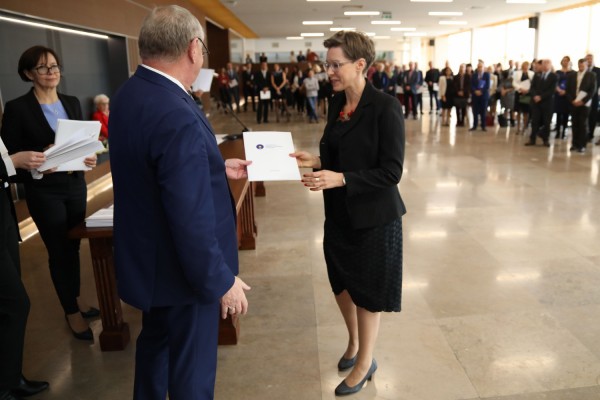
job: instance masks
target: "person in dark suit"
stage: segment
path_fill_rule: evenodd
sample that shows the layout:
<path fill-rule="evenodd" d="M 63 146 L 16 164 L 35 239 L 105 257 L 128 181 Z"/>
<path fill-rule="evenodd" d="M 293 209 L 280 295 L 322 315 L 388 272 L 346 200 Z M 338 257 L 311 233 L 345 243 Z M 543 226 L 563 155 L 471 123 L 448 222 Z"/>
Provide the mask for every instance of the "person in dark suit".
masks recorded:
<path fill-rule="evenodd" d="M 418 94 L 419 88 L 420 72 L 417 70 L 414 62 L 409 62 L 409 70 L 405 72 L 404 77 L 404 87 L 405 109 L 404 117 L 408 118 L 410 110 L 412 110 L 413 118 L 417 120 Z"/>
<path fill-rule="evenodd" d="M 550 127 L 553 110 L 553 99 L 557 84 L 557 75 L 551 71 L 552 67 L 550 59 L 543 59 L 540 71 L 534 75 L 531 85 L 530 93 L 531 100 L 532 128 L 529 141 L 524 145 L 529 146 L 535 145 L 536 141 L 536 135 L 542 138 L 544 146 L 550 147 L 549 139 Z"/>
<path fill-rule="evenodd" d="M 4 144 L 0 138 L 0 153 L 2 157 L 0 161 L 0 322 L 0 354 L 2 355 L 0 363 L 0 400 L 18 400 L 24 397 L 36 394 L 48 388 L 48 382 L 27 380 L 22 374 L 23 352 L 26 325 L 30 307 L 30 300 L 21 279 L 21 273 L 18 243 L 20 239 L 17 220 L 9 184 L 10 177 L 16 174 L 15 168 L 28 169 L 34 169 L 40 167 L 45 160 L 44 153 L 29 151 L 15 153 L 9 156 Z"/>
<path fill-rule="evenodd" d="M 119 295 L 123 301 L 143 311 L 142 329 L 137 340 L 134 391 L 133 398 L 142 400 L 186 399 L 213 399 L 217 359 L 218 315 L 245 314 L 248 306 L 245 293 L 249 288 L 238 276 L 238 254 L 235 205 L 229 190 L 227 178 L 247 178 L 246 166 L 251 162 L 235 159 L 223 161 L 210 124 L 185 90 L 197 77 L 207 53 L 202 26 L 190 12 L 178 5 L 154 8 L 143 22 L 138 43 L 142 64 L 114 96 L 109 129 L 110 158 L 114 188 L 114 256 Z"/>
<path fill-rule="evenodd" d="M 432 114 L 434 109 L 433 107 L 433 103 L 435 100 L 435 110 L 437 113 L 440 109 L 440 102 L 438 98 L 438 94 L 439 88 L 438 86 L 440 77 L 440 70 L 433 67 L 433 64 L 430 60 L 429 64 L 429 68 L 425 75 L 425 80 L 429 94 L 430 110 L 429 114 Z"/>
<path fill-rule="evenodd" d="M 93 340 L 93 334 L 84 318 L 99 316 L 99 310 L 84 303 L 80 298 L 80 261 L 79 257 L 80 239 L 68 239 L 68 231 L 85 220 L 87 189 L 83 171 L 56 172 L 47 170 L 43 175 L 36 172 L 19 168 L 17 172 L 17 179 L 24 184 L 27 204 L 30 214 L 38 229 L 48 252 L 51 278 L 69 326 L 75 338 L 82 340 Z M 21 56 L 18 65 L 18 72 L 23 81 L 33 83 L 33 87 L 27 94 L 6 103 L 1 130 L 1 135 L 10 154 L 25 151 L 34 151 L 41 152 L 54 143 L 58 118 L 83 120 L 79 99 L 75 97 L 58 93 L 57 88 L 60 82 L 61 68 L 60 60 L 53 50 L 42 46 L 34 46 L 25 51 Z M 96 154 L 85 159 L 85 164 L 89 169 L 96 166 Z"/>
<path fill-rule="evenodd" d="M 323 191 L 325 208 L 324 249 L 329 279 L 337 302 L 346 324 L 349 336 L 348 347 L 337 364 L 340 371 L 352 369 L 350 373 L 335 389 L 336 395 L 345 395 L 358 392 L 377 369 L 373 354 L 378 332 L 381 312 L 399 312 L 401 307 L 402 265 L 402 216 L 406 210 L 398 190 L 403 168 L 405 137 L 401 105 L 397 100 L 375 89 L 365 78 L 365 73 L 375 58 L 374 43 L 363 33 L 340 31 L 323 43 L 328 50 L 324 66 L 335 91 L 323 137 L 320 142 L 320 157 L 303 151 L 292 153 L 300 166 L 317 170 L 303 175 L 302 183 L 313 191 Z"/>
<path fill-rule="evenodd" d="M 245 65 L 247 66 L 242 67 L 243 92 L 244 100 L 244 112 L 247 112 L 248 98 L 250 98 L 252 105 L 252 111 L 256 113 L 255 96 L 255 90 L 253 78 L 252 66 L 251 62 Z"/>
<path fill-rule="evenodd" d="M 456 108 L 457 118 L 457 127 L 461 127 L 465 125 L 465 121 L 468 101 L 471 95 L 471 75 L 467 74 L 465 64 L 460 64 L 458 73 L 453 79 L 455 86 L 456 95 L 454 100 L 454 104 Z"/>
<path fill-rule="evenodd" d="M 253 76 L 255 89 L 259 97 L 257 112 L 257 123 L 268 123 L 268 112 L 271 99 L 271 75 L 266 62 L 261 62 L 259 71 L 255 72 Z M 268 94 L 269 98 L 261 98 L 261 92 L 264 92 L 263 96 Z"/>
<path fill-rule="evenodd" d="M 598 92 L 595 92 L 592 97 L 592 102 L 590 106 L 590 110 L 588 120 L 589 127 L 588 132 L 588 137 L 590 141 L 594 139 L 594 132 L 598 121 L 598 117 L 599 97 Z M 588 71 L 593 73 L 596 77 L 596 84 L 597 88 L 600 88 L 600 67 L 596 67 L 594 63 L 594 58 L 593 54 L 587 54 L 585 58 L 586 58 Z M 600 144 L 599 140 L 596 144 Z"/>
<path fill-rule="evenodd" d="M 476 70 L 473 73 L 471 79 L 471 88 L 472 98 L 473 116 L 474 120 L 473 125 L 469 130 L 474 132 L 477 128 L 479 118 L 482 131 L 486 131 L 486 113 L 489 100 L 490 74 L 484 70 L 484 62 L 479 59 Z"/>
<path fill-rule="evenodd" d="M 592 103 L 593 94 L 596 93 L 597 87 L 595 74 L 589 71 L 586 59 L 580 59 L 578 62 L 578 71 L 569 73 L 567 77 L 566 90 L 566 95 L 567 100 L 572 106 L 571 110 L 572 114 L 572 146 L 569 150 L 584 153 L 588 140 L 588 117 Z"/>

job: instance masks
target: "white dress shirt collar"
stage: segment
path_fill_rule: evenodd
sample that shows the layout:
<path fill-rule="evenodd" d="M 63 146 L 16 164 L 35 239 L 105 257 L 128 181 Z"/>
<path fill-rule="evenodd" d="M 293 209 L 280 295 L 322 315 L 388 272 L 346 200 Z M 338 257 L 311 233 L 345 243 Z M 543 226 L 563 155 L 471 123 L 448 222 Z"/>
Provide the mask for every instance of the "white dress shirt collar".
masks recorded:
<path fill-rule="evenodd" d="M 168 79 L 177 85 L 189 96 L 189 91 L 185 89 L 185 88 L 182 83 L 175 78 L 161 71 L 151 67 L 144 64 L 141 64 L 141 66 L 154 72 L 161 75 L 166 78 Z"/>

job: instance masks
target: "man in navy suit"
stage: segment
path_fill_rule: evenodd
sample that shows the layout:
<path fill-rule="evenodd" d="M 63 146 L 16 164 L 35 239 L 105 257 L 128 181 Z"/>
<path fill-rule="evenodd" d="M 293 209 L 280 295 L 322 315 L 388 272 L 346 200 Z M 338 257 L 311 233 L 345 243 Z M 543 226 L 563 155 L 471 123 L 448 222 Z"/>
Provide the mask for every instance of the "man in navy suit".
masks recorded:
<path fill-rule="evenodd" d="M 484 71 L 484 61 L 478 60 L 477 69 L 473 73 L 471 80 L 472 101 L 473 115 L 474 120 L 473 125 L 470 131 L 476 131 L 478 123 L 478 117 L 481 122 L 481 127 L 483 131 L 486 131 L 486 116 L 487 106 L 489 102 L 489 97 L 490 77 L 489 73 Z"/>
<path fill-rule="evenodd" d="M 114 186 L 114 251 L 119 294 L 124 301 L 143 311 L 142 329 L 137 341 L 134 392 L 133 398 L 146 400 L 183 399 L 213 399 L 214 393 L 219 312 L 224 319 L 228 314 L 245 314 L 248 306 L 244 291 L 250 288 L 237 277 L 238 269 L 235 208 L 226 178 L 245 178 L 248 162 L 236 159 L 223 161 L 210 125 L 186 90 L 192 85 L 202 66 L 206 51 L 201 24 L 189 11 L 177 6 L 156 7 L 144 21 L 139 36 L 139 48 L 142 64 L 113 98 L 109 125 L 112 175 Z"/>

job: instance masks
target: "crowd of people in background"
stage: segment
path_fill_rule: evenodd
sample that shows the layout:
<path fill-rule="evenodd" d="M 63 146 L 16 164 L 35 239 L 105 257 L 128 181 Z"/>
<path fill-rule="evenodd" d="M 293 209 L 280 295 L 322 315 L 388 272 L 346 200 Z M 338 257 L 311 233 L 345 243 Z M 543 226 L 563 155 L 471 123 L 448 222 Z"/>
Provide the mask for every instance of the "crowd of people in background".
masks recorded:
<path fill-rule="evenodd" d="M 469 63 L 460 64 L 458 71 L 453 71 L 448 62 L 441 68 L 436 68 L 431 61 L 424 73 L 415 61 L 401 66 L 385 61 L 375 62 L 367 72 L 367 78 L 375 88 L 397 98 L 403 107 L 405 118 L 418 119 L 423 113 L 423 95 L 428 94 L 429 114 L 440 115 L 441 126 L 449 127 L 453 108 L 456 114 L 456 127 L 463 127 L 470 120 L 469 131 L 486 131 L 489 126 L 514 127 L 516 134 L 530 135 L 526 145 L 535 145 L 539 137 L 543 146 L 549 146 L 551 127 L 556 132 L 555 139 L 566 139 L 569 125 L 572 133 L 572 151 L 585 152 L 586 144 L 592 140 L 598 117 L 598 90 L 600 86 L 600 68 L 595 66 L 593 55 L 589 54 L 575 62 L 565 55 L 556 69 L 548 59 L 518 62 L 510 60 L 506 68 L 500 63 L 488 65 L 480 59 L 475 66 Z M 328 77 L 317 54 L 309 49 L 304 56 L 303 51 L 291 52 L 289 64 L 267 64 L 268 58 L 262 52 L 258 69 L 253 67 L 252 59 L 248 54 L 246 64 L 235 70 L 230 63 L 222 69 L 218 78 L 221 108 L 227 111 L 248 111 L 249 103 L 257 116 L 257 123 L 269 123 L 269 110 L 278 122 L 284 117 L 288 122 L 293 112 L 306 117 L 308 123 L 315 123 L 324 118 L 333 93 Z M 240 104 L 240 93 L 244 101 Z M 473 118 L 467 118 L 470 112 Z"/>

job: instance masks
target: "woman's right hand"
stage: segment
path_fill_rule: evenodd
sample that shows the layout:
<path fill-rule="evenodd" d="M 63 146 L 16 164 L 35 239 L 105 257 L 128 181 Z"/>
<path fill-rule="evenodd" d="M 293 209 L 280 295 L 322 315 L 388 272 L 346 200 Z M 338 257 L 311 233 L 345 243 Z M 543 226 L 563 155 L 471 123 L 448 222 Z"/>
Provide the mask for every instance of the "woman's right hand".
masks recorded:
<path fill-rule="evenodd" d="M 29 151 L 24 151 L 15 153 L 10 156 L 15 168 L 18 168 L 30 170 L 36 169 L 42 165 L 46 160 L 45 154 L 41 152 Z"/>
<path fill-rule="evenodd" d="M 297 161 L 298 167 L 303 168 L 313 168 L 317 169 L 321 168 L 320 158 L 308 152 L 304 151 L 299 151 L 290 154 L 290 157 L 294 157 Z"/>

